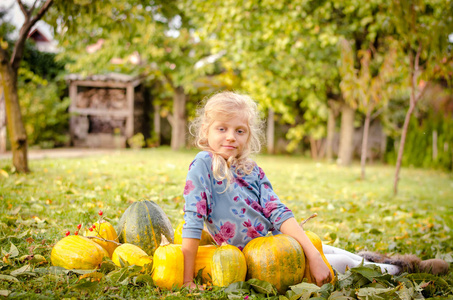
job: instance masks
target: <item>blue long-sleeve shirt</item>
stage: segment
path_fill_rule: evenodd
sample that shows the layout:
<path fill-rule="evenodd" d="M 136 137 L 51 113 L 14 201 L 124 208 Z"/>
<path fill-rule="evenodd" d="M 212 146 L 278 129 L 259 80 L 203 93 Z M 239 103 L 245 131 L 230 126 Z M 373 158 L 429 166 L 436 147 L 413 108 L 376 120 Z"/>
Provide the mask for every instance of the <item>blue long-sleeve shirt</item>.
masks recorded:
<path fill-rule="evenodd" d="M 185 223 L 183 229 L 182 237 L 200 239 L 203 227 L 205 223 L 208 230 L 218 244 L 226 243 L 237 246 L 241 250 L 253 238 L 264 236 L 270 231 L 278 233 L 281 225 L 284 221 L 294 216 L 292 212 L 281 202 L 273 190 L 271 184 L 262 169 L 255 164 L 253 170 L 249 175 L 241 176 L 234 175 L 234 179 L 226 190 L 226 180 L 218 181 L 214 178 L 212 168 L 212 154 L 206 151 L 198 153 L 190 165 L 184 190 L 185 203 L 184 214 Z"/>

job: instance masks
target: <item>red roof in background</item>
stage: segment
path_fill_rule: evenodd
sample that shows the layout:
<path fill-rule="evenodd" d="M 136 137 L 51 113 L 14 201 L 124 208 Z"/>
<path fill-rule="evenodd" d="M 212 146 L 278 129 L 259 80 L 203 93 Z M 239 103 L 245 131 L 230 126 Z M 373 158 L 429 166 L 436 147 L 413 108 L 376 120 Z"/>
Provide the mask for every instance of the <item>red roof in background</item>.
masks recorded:
<path fill-rule="evenodd" d="M 34 30 L 29 33 L 28 37 L 33 39 L 34 41 L 39 42 L 50 42 L 50 40 L 37 28 L 34 29 Z"/>

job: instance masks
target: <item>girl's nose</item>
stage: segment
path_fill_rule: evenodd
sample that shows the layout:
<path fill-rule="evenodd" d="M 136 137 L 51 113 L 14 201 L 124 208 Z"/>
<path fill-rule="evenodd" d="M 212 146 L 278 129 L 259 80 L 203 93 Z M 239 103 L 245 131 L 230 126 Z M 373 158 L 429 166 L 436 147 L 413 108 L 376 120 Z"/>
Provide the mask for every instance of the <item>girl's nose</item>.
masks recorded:
<path fill-rule="evenodd" d="M 227 136 L 227 141 L 232 141 L 234 142 L 236 140 L 234 134 L 235 133 L 229 132 Z"/>

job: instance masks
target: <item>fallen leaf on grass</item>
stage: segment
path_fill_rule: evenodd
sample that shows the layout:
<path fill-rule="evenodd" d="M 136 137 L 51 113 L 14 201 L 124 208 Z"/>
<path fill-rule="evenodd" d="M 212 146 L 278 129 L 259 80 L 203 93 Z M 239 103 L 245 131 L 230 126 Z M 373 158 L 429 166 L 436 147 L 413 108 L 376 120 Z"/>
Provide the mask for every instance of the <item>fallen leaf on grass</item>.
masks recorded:
<path fill-rule="evenodd" d="M 1 175 L 6 178 L 10 177 L 9 176 L 9 175 L 5 170 L 1 169 L 0 170 L 0 175 Z"/>
<path fill-rule="evenodd" d="M 89 273 L 82 275 L 79 276 L 79 281 L 80 281 L 84 279 L 91 280 L 92 282 L 96 281 L 100 282 L 101 280 L 104 276 L 102 273 L 96 272 L 91 272 L 93 273 Z"/>
<path fill-rule="evenodd" d="M 19 282 L 19 281 L 16 277 L 8 275 L 0 274 L 0 280 L 2 280 L 12 282 Z"/>

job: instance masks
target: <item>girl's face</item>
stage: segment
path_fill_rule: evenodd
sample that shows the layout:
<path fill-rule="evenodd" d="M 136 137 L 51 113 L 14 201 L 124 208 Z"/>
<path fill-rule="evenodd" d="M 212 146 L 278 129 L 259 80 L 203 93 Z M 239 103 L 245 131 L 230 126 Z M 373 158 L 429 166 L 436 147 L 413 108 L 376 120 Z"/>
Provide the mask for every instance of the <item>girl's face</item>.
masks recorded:
<path fill-rule="evenodd" d="M 231 118 L 222 118 L 215 121 L 208 127 L 208 145 L 213 151 L 219 153 L 223 158 L 227 159 L 232 156 L 236 157 L 241 154 L 244 148 L 246 147 L 250 133 L 247 120 L 244 116 L 235 116 Z"/>

